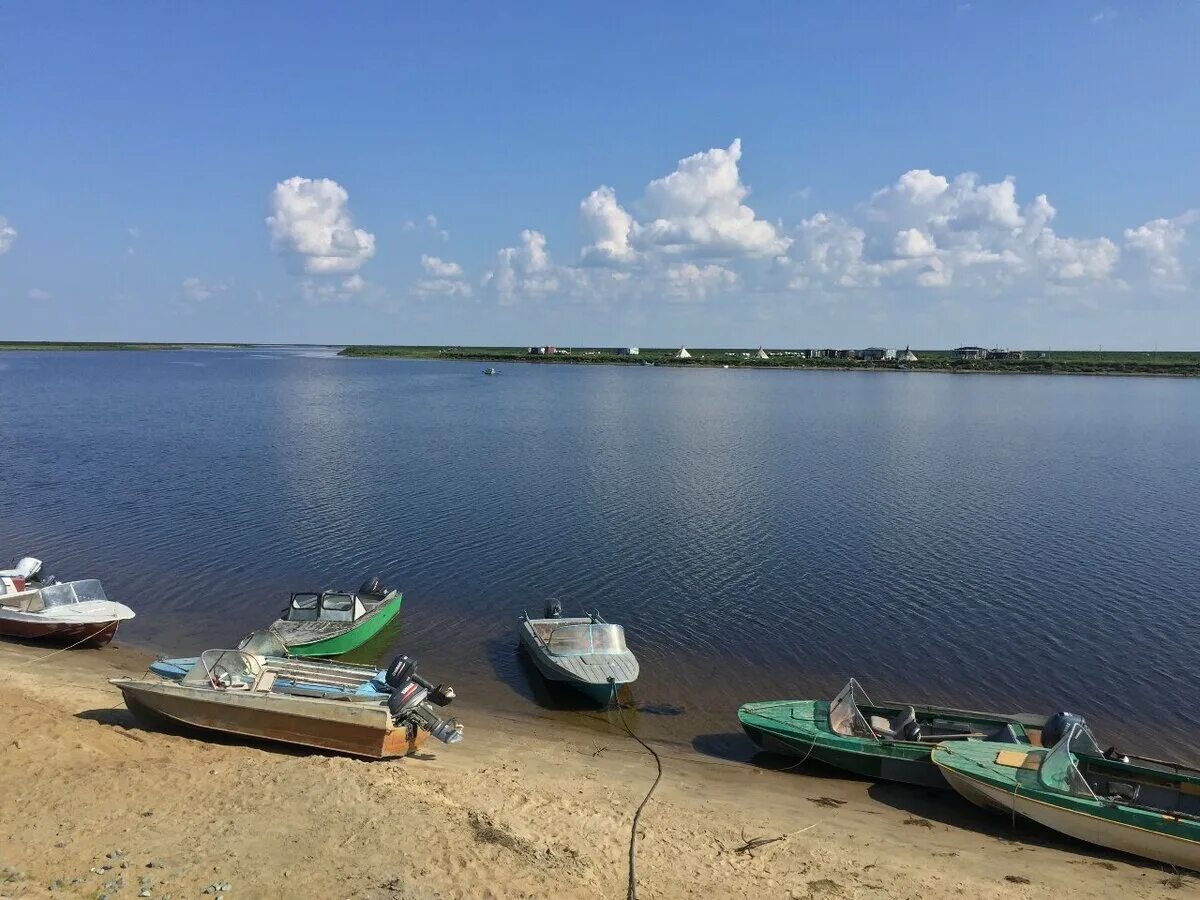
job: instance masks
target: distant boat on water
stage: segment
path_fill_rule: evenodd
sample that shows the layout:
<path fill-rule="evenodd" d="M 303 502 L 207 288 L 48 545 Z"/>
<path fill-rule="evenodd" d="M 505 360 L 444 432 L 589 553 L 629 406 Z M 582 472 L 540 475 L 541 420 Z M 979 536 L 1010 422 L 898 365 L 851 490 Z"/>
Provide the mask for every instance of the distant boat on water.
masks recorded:
<path fill-rule="evenodd" d="M 492 367 L 489 367 L 483 370 L 483 374 L 487 376 L 494 376 L 500 374 L 496 368 Z"/>

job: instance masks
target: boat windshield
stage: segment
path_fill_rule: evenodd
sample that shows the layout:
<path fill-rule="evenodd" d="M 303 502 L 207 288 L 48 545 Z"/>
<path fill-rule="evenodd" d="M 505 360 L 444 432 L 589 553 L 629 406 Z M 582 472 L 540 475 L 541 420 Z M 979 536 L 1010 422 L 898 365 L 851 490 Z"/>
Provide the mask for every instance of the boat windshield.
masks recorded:
<path fill-rule="evenodd" d="M 262 667 L 258 659 L 251 654 L 236 650 L 208 650 L 203 652 L 199 660 L 183 678 L 182 684 L 194 687 L 203 686 L 221 689 L 246 689 L 254 686 L 262 672 Z"/>
<path fill-rule="evenodd" d="M 589 624 L 563 625 L 554 628 L 546 642 L 548 651 L 551 655 L 566 656 L 597 654 L 617 654 L 627 651 L 623 626 L 604 623 L 593 623 Z"/>
<path fill-rule="evenodd" d="M 877 738 L 859 708 L 859 704 L 873 705 L 870 700 L 856 680 L 851 678 L 830 704 L 829 720 L 830 728 L 834 733 L 845 736 L 873 739 Z"/>
<path fill-rule="evenodd" d="M 81 602 L 94 601 L 104 601 L 108 599 L 99 581 L 95 580 L 82 580 L 48 586 L 40 590 L 41 600 L 44 608 L 59 607 Z"/>
<path fill-rule="evenodd" d="M 317 620 L 319 613 L 319 593 L 294 593 L 291 597 L 290 608 L 287 617 L 289 621 L 308 621 Z"/>
<path fill-rule="evenodd" d="M 1043 786 L 1051 790 L 1085 798 L 1096 799 L 1093 791 L 1079 770 L 1074 754 L 1100 755 L 1100 751 L 1090 731 L 1082 725 L 1074 724 L 1066 736 L 1044 756 L 1037 777 Z"/>
<path fill-rule="evenodd" d="M 320 619 L 327 621 L 353 621 L 362 610 L 355 595 L 343 593 L 326 593 L 321 596 L 321 608 Z"/>

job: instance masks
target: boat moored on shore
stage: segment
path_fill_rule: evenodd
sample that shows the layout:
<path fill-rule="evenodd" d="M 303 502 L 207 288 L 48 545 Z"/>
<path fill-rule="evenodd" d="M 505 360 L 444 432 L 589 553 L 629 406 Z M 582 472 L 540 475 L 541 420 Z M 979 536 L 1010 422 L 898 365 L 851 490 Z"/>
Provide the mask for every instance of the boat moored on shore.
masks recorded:
<path fill-rule="evenodd" d="M 290 595 L 288 605 L 279 617 L 267 630 L 285 648 L 288 655 L 307 657 L 337 656 L 357 648 L 373 637 L 397 616 L 404 597 L 398 590 L 383 588 L 378 578 L 370 578 L 354 593 L 343 591 L 297 592 Z"/>
<path fill-rule="evenodd" d="M 1110 750 L 1102 754 L 1088 729 L 1077 723 L 1052 748 L 972 743 L 943 743 L 933 750 L 932 759 L 953 789 L 966 799 L 979 806 L 1009 814 L 1017 814 L 1073 838 L 1172 865 L 1200 871 L 1200 770 L 1175 764 L 1126 756 Z"/>
<path fill-rule="evenodd" d="M 0 573 L 0 634 L 22 638 L 46 639 L 78 646 L 102 647 L 115 637 L 120 623 L 134 618 L 135 614 L 129 607 L 108 598 L 100 582 L 94 579 L 60 582 L 43 574 L 40 561 L 28 557 L 21 560 L 15 568 Z"/>
<path fill-rule="evenodd" d="M 970 742 L 990 741 L 1029 745 L 1040 742 L 1040 731 L 1047 717 L 1028 714 L 998 714 L 906 703 L 873 704 L 856 680 L 852 678 L 833 700 L 790 700 L 749 703 L 739 709 L 738 718 L 748 736 L 764 751 L 813 760 L 865 777 L 942 788 L 948 785 L 930 759 L 932 748 L 941 741 Z"/>
<path fill-rule="evenodd" d="M 547 606 L 545 618 L 535 619 L 524 613 L 520 628 L 520 640 L 538 670 L 547 680 L 567 685 L 581 692 L 602 706 L 611 704 L 621 686 L 633 683 L 639 675 L 638 661 L 625 642 L 624 630 L 621 626 L 605 622 L 597 612 L 585 617 L 563 618 L 560 604 L 552 602 Z"/>
<path fill-rule="evenodd" d="M 115 678 L 109 682 L 119 688 L 130 711 L 143 720 L 308 747 L 376 759 L 413 753 L 429 735 L 449 744 L 462 740 L 462 726 L 454 719 L 441 719 L 433 706 L 445 706 L 456 697 L 452 687 L 431 684 L 418 674 L 413 660 L 400 656 L 382 673 L 372 668 L 259 656 L 240 650 L 209 650 L 193 660 L 174 661 L 184 674 L 156 681 Z"/>

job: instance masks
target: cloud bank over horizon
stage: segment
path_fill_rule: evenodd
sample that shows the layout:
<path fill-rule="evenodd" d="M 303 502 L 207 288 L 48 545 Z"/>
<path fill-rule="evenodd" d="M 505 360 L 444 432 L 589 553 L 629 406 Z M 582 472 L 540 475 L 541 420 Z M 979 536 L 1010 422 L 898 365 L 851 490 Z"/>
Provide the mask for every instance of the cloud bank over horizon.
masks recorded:
<path fill-rule="evenodd" d="M 744 295 L 846 302 L 869 291 L 875 296 L 946 293 L 951 288 L 959 298 L 1009 299 L 1021 303 L 1047 297 L 1093 304 L 1105 297 L 1129 296 L 1132 291 L 1179 292 L 1191 287 L 1196 258 L 1187 255 L 1187 232 L 1198 216 L 1189 210 L 1129 227 L 1116 236 L 1065 236 L 1052 226 L 1058 212 L 1045 193 L 1021 202 L 1013 175 L 992 183 L 969 171 L 950 176 L 913 168 L 870 194 L 850 212 L 821 210 L 792 224 L 764 221 L 747 202 L 750 192 L 740 173 L 742 142 L 736 138 L 727 148 L 714 148 L 681 159 L 673 173 L 651 180 L 630 213 L 610 186 L 600 185 L 578 204 L 583 245 L 563 262 L 552 261 L 546 235 L 531 228 L 522 232 L 520 244 L 500 250 L 497 266 L 482 279 L 504 305 L 555 295 L 570 299 L 660 298 L 666 302 Z"/>

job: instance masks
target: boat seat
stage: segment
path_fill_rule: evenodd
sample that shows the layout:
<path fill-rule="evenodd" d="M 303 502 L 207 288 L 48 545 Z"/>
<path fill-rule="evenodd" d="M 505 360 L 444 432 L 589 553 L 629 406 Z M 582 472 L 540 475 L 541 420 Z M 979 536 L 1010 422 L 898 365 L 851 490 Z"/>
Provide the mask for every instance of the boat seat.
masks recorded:
<path fill-rule="evenodd" d="M 1134 783 L 1113 781 L 1096 785 L 1096 793 L 1109 799 L 1129 803 L 1136 801 L 1140 793 L 1140 785 Z"/>
<path fill-rule="evenodd" d="M 919 739 L 920 730 L 916 722 L 916 716 L 914 707 L 908 707 L 903 710 L 892 720 L 876 715 L 870 716 L 869 721 L 871 728 L 878 736 L 885 737 L 895 740 L 915 740 Z M 916 736 L 912 736 L 915 731 Z"/>

